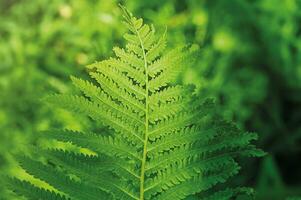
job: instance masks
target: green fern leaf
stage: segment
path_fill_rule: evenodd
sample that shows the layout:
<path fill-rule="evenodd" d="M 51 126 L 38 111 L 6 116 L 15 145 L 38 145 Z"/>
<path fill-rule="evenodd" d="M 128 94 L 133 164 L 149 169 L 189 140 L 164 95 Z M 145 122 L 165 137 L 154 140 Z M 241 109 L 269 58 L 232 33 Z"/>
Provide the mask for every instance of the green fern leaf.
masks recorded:
<path fill-rule="evenodd" d="M 66 199 L 83 200 L 115 199 L 130 200 L 181 200 L 196 194 L 202 199 L 228 199 L 240 193 L 250 194 L 252 190 L 247 188 L 225 189 L 217 192 L 214 186 L 222 187 L 228 179 L 239 173 L 240 167 L 235 158 L 239 156 L 261 156 L 265 154 L 250 143 L 258 137 L 253 133 L 244 133 L 231 123 L 216 119 L 213 115 L 214 103 L 212 99 L 202 100 L 195 94 L 193 86 L 176 85 L 174 81 L 181 69 L 195 58 L 196 48 L 188 47 L 178 47 L 166 53 L 166 31 L 159 38 L 155 33 L 154 27 L 144 24 L 142 19 L 134 18 L 131 13 L 121 6 L 124 13 L 124 21 L 130 32 L 123 36 L 127 42 L 125 49 L 117 47 L 114 48 L 115 57 L 88 66 L 92 81 L 86 81 L 75 77 L 71 78 L 74 85 L 83 95 L 58 94 L 46 98 L 49 102 L 80 115 L 87 116 L 111 129 L 110 133 L 77 132 L 69 130 L 53 130 L 42 133 L 44 139 L 57 141 L 61 143 L 70 143 L 80 148 L 89 149 L 94 155 L 88 155 L 55 148 L 46 149 L 42 147 L 33 149 L 33 154 L 38 156 L 15 156 L 22 168 L 28 173 L 52 186 L 59 194 L 38 188 L 32 184 L 14 179 L 10 179 L 9 188 L 18 194 L 33 200 L 39 199 L 60 200 Z M 42 156 L 42 160 L 32 158 Z"/>
<path fill-rule="evenodd" d="M 40 188 L 37 187 L 28 182 L 19 180 L 14 178 L 8 178 L 5 180 L 8 188 L 15 192 L 15 193 L 23 196 L 27 198 L 28 199 L 34 199 L 53 200 L 69 200 L 69 198 L 67 198 L 59 194 Z"/>

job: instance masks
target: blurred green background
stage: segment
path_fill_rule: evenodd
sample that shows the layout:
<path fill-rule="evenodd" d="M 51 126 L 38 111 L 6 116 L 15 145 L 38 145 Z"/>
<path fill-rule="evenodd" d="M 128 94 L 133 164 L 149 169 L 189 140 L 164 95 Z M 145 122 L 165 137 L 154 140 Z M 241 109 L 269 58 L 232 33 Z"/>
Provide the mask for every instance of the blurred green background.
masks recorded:
<path fill-rule="evenodd" d="M 122 35 L 126 30 L 120 23 L 122 18 L 117 3 L 122 3 L 136 15 L 155 25 L 159 31 L 167 26 L 169 48 L 182 44 L 197 44 L 201 49 L 197 63 L 187 68 L 180 78 L 183 83 L 193 83 L 204 97 L 214 97 L 218 103 L 218 113 L 229 120 L 235 120 L 243 130 L 257 132 L 259 136 L 258 146 L 270 154 L 264 158 L 253 161 L 243 161 L 243 172 L 233 182 L 255 187 L 257 191 L 256 199 L 272 200 L 295 199 L 301 196 L 301 1 L 296 0 L 139 0 L 118 1 L 112 0 L 0 0 L 0 7 L 0 172 L 6 174 L 18 174 L 28 179 L 25 174 L 16 167 L 9 154 L 26 151 L 27 146 L 36 144 L 35 132 L 53 127 L 64 127 L 81 130 L 88 126 L 84 119 L 79 119 L 66 111 L 50 108 L 41 100 L 44 96 L 56 92 L 65 92 L 69 90 L 69 75 L 86 76 L 85 65 L 112 55 L 111 47 L 123 44 Z M 0 199 L 19 199 L 1 192 L 1 179 L 0 182 Z"/>

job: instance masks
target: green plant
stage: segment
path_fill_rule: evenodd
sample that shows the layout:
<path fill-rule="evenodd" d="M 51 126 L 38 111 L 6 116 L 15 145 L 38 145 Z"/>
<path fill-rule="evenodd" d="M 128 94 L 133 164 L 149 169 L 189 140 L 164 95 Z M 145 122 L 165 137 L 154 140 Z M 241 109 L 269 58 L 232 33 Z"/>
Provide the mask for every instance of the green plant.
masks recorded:
<path fill-rule="evenodd" d="M 130 31 L 125 37 L 127 41 L 126 49 L 113 48 L 117 58 L 111 58 L 88 66 L 92 80 L 88 81 L 72 77 L 73 84 L 85 95 L 58 94 L 48 97 L 48 102 L 58 105 L 73 112 L 90 117 L 97 122 L 101 122 L 110 129 L 104 129 L 103 133 L 79 132 L 68 130 L 56 130 L 48 131 L 43 135 L 48 141 L 55 140 L 66 144 L 71 143 L 86 153 L 79 153 L 57 148 L 35 147 L 31 156 L 15 156 L 21 166 L 26 172 L 47 183 L 52 187 L 51 191 L 35 186 L 31 183 L 14 178 L 8 180 L 8 187 L 16 193 L 29 199 L 59 200 L 64 199 L 90 200 L 109 199 L 183 199 L 196 194 L 202 199 L 228 199 L 241 193 L 252 194 L 252 189 L 243 187 L 229 188 L 222 184 L 231 177 L 237 174 L 240 168 L 235 160 L 235 156 L 262 156 L 263 152 L 250 143 L 258 136 L 253 133 L 244 133 L 231 123 L 216 118 L 210 111 L 215 107 L 211 99 L 202 100 L 194 92 L 194 87 L 174 84 L 176 77 L 183 67 L 195 59 L 197 50 L 193 47 L 186 47 L 176 48 L 168 52 L 164 52 L 166 36 L 165 32 L 161 37 L 157 38 L 154 27 L 143 24 L 142 19 L 137 19 L 123 7 L 125 23 Z"/>

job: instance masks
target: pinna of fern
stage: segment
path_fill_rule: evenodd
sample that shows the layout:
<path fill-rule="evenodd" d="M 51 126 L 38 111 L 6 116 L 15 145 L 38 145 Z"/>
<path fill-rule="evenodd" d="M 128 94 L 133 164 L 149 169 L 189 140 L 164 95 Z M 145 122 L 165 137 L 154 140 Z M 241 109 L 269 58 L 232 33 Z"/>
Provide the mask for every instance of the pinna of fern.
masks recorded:
<path fill-rule="evenodd" d="M 26 172 L 50 185 L 55 190 L 51 191 L 35 186 L 31 183 L 14 178 L 7 179 L 8 188 L 17 194 L 31 200 L 41 199 L 46 200 L 61 200 L 65 199 L 84 200 L 118 199 L 127 200 L 170 200 L 180 200 L 196 194 L 199 199 L 229 199 L 241 193 L 252 194 L 252 189 L 243 187 L 227 188 L 225 182 L 239 172 L 240 167 L 234 158 L 238 156 L 260 156 L 265 154 L 250 143 L 258 136 L 253 133 L 244 133 L 231 123 L 214 118 L 210 113 L 214 107 L 213 101 L 209 99 L 201 101 L 195 93 L 193 86 L 174 84 L 177 75 L 186 64 L 197 56 L 194 48 L 186 47 L 175 48 L 169 51 L 165 50 L 166 44 L 166 32 L 159 37 L 155 33 L 154 27 L 144 24 L 142 19 L 134 18 L 131 13 L 121 6 L 124 13 L 124 21 L 130 32 L 124 36 L 127 43 L 125 48 L 114 47 L 115 56 L 88 66 L 92 80 L 88 81 L 72 77 L 73 84 L 81 91 L 83 95 L 58 94 L 48 97 L 47 101 L 77 114 L 87 116 L 111 129 L 110 133 L 77 132 L 70 130 L 49 130 L 42 135 L 48 139 L 71 144 L 79 147 L 88 149 L 95 153 L 91 155 L 53 148 L 35 148 L 32 153 L 43 157 L 44 162 L 32 158 L 36 156 L 15 156 L 20 165 Z M 216 186 L 221 187 L 226 189 L 217 191 Z"/>

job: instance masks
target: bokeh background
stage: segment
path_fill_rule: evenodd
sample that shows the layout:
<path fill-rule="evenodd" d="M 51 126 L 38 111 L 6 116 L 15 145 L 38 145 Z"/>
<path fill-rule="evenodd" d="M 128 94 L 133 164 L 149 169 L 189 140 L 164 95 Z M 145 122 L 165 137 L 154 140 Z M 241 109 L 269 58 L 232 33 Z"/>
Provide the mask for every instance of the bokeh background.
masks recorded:
<path fill-rule="evenodd" d="M 16 174 L 26 179 L 31 179 L 18 168 L 9 154 L 27 151 L 28 146 L 34 145 L 37 139 L 35 133 L 53 127 L 64 127 L 81 130 L 88 126 L 84 119 L 79 119 L 65 111 L 48 107 L 41 99 L 47 94 L 70 91 L 70 75 L 86 77 L 85 65 L 112 55 L 111 47 L 123 44 L 122 35 L 126 30 L 121 24 L 121 12 L 118 7 L 118 3 L 122 3 L 136 15 L 155 25 L 159 31 L 167 27 L 169 48 L 182 44 L 196 44 L 201 47 L 197 63 L 189 67 L 181 74 L 180 81 L 195 84 L 199 92 L 205 97 L 214 97 L 219 105 L 218 112 L 228 120 L 234 120 L 244 130 L 257 132 L 259 136 L 258 146 L 269 153 L 266 157 L 251 161 L 243 161 L 243 169 L 241 175 L 235 178 L 235 183 L 254 187 L 257 191 L 256 199 L 270 200 L 301 199 L 301 1 L 297 0 L 147 0 L 130 0 L 126 1 L 104 0 L 0 0 L 0 171 L 4 174 Z M 0 179 L 0 198 L 11 200 L 19 199 L 1 191 L 2 184 Z"/>

